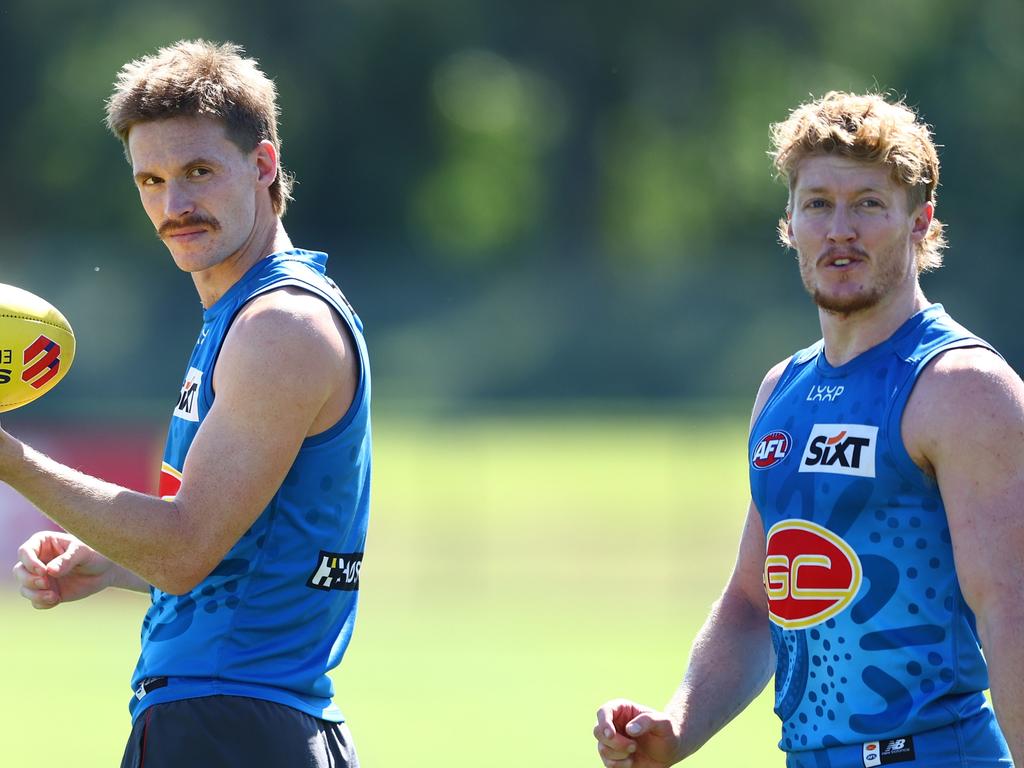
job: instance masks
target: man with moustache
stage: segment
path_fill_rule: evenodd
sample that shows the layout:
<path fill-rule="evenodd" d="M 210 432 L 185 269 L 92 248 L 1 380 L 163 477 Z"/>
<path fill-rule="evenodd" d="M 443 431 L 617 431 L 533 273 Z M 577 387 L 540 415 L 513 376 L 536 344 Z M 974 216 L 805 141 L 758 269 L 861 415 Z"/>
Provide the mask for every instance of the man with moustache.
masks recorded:
<path fill-rule="evenodd" d="M 1024 700 L 1012 691 L 1024 675 L 1024 571 L 1019 564 L 1024 545 L 1024 383 L 999 355 L 924 297 L 918 275 L 940 265 L 944 231 L 934 215 L 940 165 L 929 129 L 906 105 L 880 97 L 833 92 L 799 107 L 773 129 L 775 167 L 789 185 L 789 202 L 779 230 L 784 243 L 796 250 L 802 279 L 817 306 L 823 340 L 772 367 L 759 389 L 752 414 L 748 456 L 752 498 L 733 574 L 696 639 L 685 678 L 663 712 L 620 698 L 601 706 L 593 733 L 607 768 L 661 768 L 686 759 L 743 709 L 775 674 L 775 710 L 782 721 L 781 747 L 791 768 L 867 768 L 895 763 L 943 768 L 957 766 L 1007 766 L 1024 760 Z M 994 714 L 983 694 L 991 681 Z"/>
<path fill-rule="evenodd" d="M 0 431 L 0 476 L 69 532 L 39 532 L 22 546 L 14 570 L 24 596 L 42 610 L 115 586 L 149 593 L 153 599 L 142 627 L 142 651 L 132 682 L 132 729 L 122 767 L 353 766 L 359 765 L 327 672 L 339 663 L 352 634 L 367 521 L 370 467 L 370 377 L 361 321 L 325 271 L 327 255 L 294 248 L 281 222 L 292 182 L 280 162 L 275 86 L 238 46 L 185 40 L 123 66 L 107 108 L 107 124 L 124 144 L 143 207 L 178 267 L 191 275 L 204 308 L 203 325 L 174 405 L 156 498 L 77 473 Z"/>

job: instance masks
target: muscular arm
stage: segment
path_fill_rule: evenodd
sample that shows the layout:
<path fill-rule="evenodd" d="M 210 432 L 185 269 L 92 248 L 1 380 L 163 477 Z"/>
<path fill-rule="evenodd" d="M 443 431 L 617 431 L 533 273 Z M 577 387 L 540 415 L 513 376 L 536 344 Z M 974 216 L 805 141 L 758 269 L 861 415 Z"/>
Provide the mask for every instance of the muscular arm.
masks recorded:
<path fill-rule="evenodd" d="M 168 502 L 75 472 L 0 431 L 0 479 L 14 487 L 46 514 L 91 547 L 159 589 L 174 593 L 186 593 L 212 570 L 265 507 L 285 477 L 304 438 L 337 420 L 351 401 L 359 371 L 347 334 L 326 304 L 309 295 L 288 289 L 275 291 L 253 300 L 237 317 L 225 341 L 213 376 L 217 397 L 193 441 L 183 469 L 182 485 L 175 499 Z"/>
<path fill-rule="evenodd" d="M 759 694 L 774 672 L 775 658 L 769 627 L 766 598 L 762 584 L 765 544 L 764 532 L 759 512 L 753 502 L 748 512 L 734 572 L 721 597 L 715 604 L 696 638 L 684 679 L 664 711 L 680 724 L 680 757 L 686 757 L 694 752 L 745 708 Z"/>
<path fill-rule="evenodd" d="M 735 567 L 722 595 L 712 608 L 695 640 L 684 679 L 662 713 L 626 700 L 611 700 L 600 709 L 594 733 L 599 742 L 599 752 L 606 766 L 613 768 L 659 768 L 674 764 L 693 753 L 738 714 L 757 696 L 774 673 L 775 657 L 770 634 L 767 599 L 763 587 L 763 571 L 765 556 L 765 537 L 760 513 L 752 501 L 748 510 Z M 751 422 L 752 428 L 785 369 L 788 359 L 773 367 L 764 378 L 755 402 Z"/>
<path fill-rule="evenodd" d="M 957 573 L 964 597 L 975 614 L 990 673 L 992 696 L 996 714 L 1017 765 L 1024 764 L 1024 700 L 1015 691 L 1024 674 L 1024 574 L 1020 560 L 1024 547 L 1024 384 L 1008 365 L 992 353 L 982 349 L 953 350 L 937 358 L 921 376 L 905 411 L 903 429 L 905 443 L 915 460 L 936 477 L 948 517 Z"/>

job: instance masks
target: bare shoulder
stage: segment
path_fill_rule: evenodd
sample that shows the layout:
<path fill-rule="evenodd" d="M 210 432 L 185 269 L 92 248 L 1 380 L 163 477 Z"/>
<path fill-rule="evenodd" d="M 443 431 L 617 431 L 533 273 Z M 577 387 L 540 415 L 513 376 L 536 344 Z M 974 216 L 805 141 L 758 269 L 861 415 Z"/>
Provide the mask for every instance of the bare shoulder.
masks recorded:
<path fill-rule="evenodd" d="M 241 372 L 245 378 L 262 374 L 275 377 L 278 386 L 284 385 L 291 379 L 307 388 L 319 378 L 332 379 L 342 372 L 350 372 L 355 366 L 352 341 L 343 321 L 332 307 L 311 293 L 293 287 L 284 287 L 258 296 L 244 306 L 232 323 L 214 371 L 214 389 L 222 388 L 226 374 Z"/>
<path fill-rule="evenodd" d="M 336 311 L 324 301 L 310 292 L 295 287 L 282 287 L 257 296 L 242 308 L 232 325 L 232 330 L 237 328 L 248 333 L 257 331 L 274 335 L 300 333 L 316 335 L 326 332 L 330 335 L 332 329 L 338 326 Z"/>
<path fill-rule="evenodd" d="M 332 351 L 344 356 L 350 347 L 349 334 L 337 312 L 324 301 L 311 293 L 297 288 L 283 287 L 258 296 L 243 307 L 232 324 L 226 342 L 253 342 L 259 344 L 296 345 L 301 349 L 318 348 L 321 354 L 329 357 Z"/>
<path fill-rule="evenodd" d="M 946 453 L 955 452 L 961 455 L 975 447 L 989 453 L 1008 441 L 1020 439 L 1024 434 L 1024 382 L 1007 362 L 983 346 L 948 350 L 935 357 L 920 375 L 905 409 L 902 429 L 904 442 L 912 457 L 926 470 L 934 474 L 934 464 Z"/>
<path fill-rule="evenodd" d="M 778 384 L 792 357 L 788 357 L 771 367 L 764 377 L 757 393 L 750 423 L 751 429 L 756 421 L 768 400 Z"/>

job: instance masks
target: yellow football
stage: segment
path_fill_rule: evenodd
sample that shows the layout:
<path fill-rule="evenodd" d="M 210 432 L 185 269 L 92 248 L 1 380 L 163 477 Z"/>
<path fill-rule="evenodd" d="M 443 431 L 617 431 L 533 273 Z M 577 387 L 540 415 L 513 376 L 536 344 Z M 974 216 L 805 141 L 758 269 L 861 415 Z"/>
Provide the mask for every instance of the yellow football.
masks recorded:
<path fill-rule="evenodd" d="M 71 326 L 61 312 L 43 299 L 27 291 L 10 285 L 0 284 L 0 412 L 12 410 L 37 399 L 54 387 L 65 375 L 73 362 L 75 351 L 75 338 Z"/>

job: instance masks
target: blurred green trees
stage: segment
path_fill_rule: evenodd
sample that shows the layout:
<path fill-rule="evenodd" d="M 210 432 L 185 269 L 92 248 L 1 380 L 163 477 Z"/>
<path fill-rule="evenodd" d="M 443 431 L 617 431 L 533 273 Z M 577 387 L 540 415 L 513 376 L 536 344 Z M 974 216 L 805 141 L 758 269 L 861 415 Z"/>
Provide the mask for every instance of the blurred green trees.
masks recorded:
<path fill-rule="evenodd" d="M 46 295 L 75 317 L 84 347 L 68 395 L 160 396 L 176 390 L 182 358 L 200 321 L 191 285 L 170 264 L 138 207 L 119 145 L 102 129 L 102 105 L 119 64 L 183 36 L 240 42 L 279 84 L 285 161 L 300 181 L 286 221 L 295 243 L 332 252 L 331 269 L 368 324 L 380 383 L 387 396 L 468 402 L 504 398 L 748 397 L 766 367 L 816 336 L 815 314 L 802 295 L 791 257 L 775 243 L 774 223 L 786 200 L 766 158 L 768 126 L 805 98 L 832 89 L 882 89 L 905 95 L 934 127 L 944 165 L 939 214 L 950 226 L 948 267 L 926 280 L 926 291 L 1020 364 L 1024 342 L 1011 332 L 1020 269 L 1012 232 L 1022 206 L 1022 155 L 1015 142 L 1024 123 L 1024 7 L 1016 0 L 873 0 L 851 5 L 815 2 L 649 3 L 536 2 L 503 3 L 336 0 L 330 3 L 194 2 L 24 0 L 0 9 L 0 37 L 6 83 L 2 136 L 7 174 L 0 211 L 0 278 Z M 109 366 L 120 361 L 123 375 L 111 379 Z"/>

